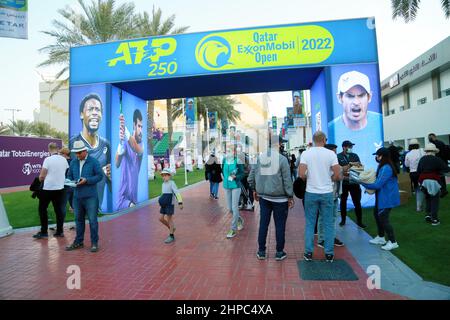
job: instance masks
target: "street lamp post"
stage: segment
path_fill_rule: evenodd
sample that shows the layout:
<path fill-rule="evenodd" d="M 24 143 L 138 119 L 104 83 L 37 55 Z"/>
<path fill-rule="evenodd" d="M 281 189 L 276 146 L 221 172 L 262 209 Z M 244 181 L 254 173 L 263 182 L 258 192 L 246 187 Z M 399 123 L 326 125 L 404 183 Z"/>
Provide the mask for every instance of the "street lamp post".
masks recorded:
<path fill-rule="evenodd" d="M 185 142 L 184 155 L 185 179 L 185 183 L 186 187 L 188 185 L 187 174 L 187 150 L 188 144 L 187 146 L 186 127 L 186 121 L 185 104 L 184 99 L 180 99 L 182 100 L 182 111 L 185 118 L 183 129 L 184 141 Z"/>
<path fill-rule="evenodd" d="M 14 130 L 15 120 L 15 112 L 19 112 L 23 110 L 19 109 L 11 108 L 6 108 L 3 110 L 8 111 L 12 111 L 13 124 L 12 129 L 13 127 L 13 135 L 15 134 Z"/>

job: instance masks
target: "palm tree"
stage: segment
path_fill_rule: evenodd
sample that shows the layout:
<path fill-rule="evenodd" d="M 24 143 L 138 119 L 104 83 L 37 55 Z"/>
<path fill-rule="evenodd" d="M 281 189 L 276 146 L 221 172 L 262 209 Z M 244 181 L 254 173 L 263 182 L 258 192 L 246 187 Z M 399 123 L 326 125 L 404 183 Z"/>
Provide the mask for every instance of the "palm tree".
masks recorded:
<path fill-rule="evenodd" d="M 207 121 L 208 117 L 206 113 L 206 109 L 208 109 L 208 112 L 218 112 L 218 117 L 217 121 L 222 120 L 226 120 L 230 123 L 236 123 L 240 118 L 240 112 L 234 109 L 236 102 L 231 96 L 212 96 L 208 97 L 201 97 L 197 98 L 197 118 L 199 122 L 203 119 L 204 133 L 207 129 Z M 177 100 L 174 104 L 175 108 L 173 108 L 172 114 L 172 118 L 174 122 L 178 117 L 182 116 L 181 100 Z M 197 126 L 198 130 L 198 136 L 200 136 L 200 126 Z M 203 144 L 202 151 L 206 148 L 206 144 Z"/>
<path fill-rule="evenodd" d="M 414 21 L 417 15 L 418 10 L 420 5 L 420 0 L 391 0 L 391 4 L 393 12 L 392 15 L 393 19 L 396 19 L 398 17 L 403 18 L 406 23 Z M 441 6 L 446 19 L 450 18 L 450 0 L 441 0 Z"/>
<path fill-rule="evenodd" d="M 49 45 L 40 49 L 39 52 L 48 54 L 48 58 L 37 66 L 44 67 L 57 65 L 62 67 L 56 76 L 56 80 L 62 80 L 52 91 L 52 95 L 64 85 L 68 85 L 69 78 L 68 76 L 70 57 L 69 59 L 70 48 L 76 46 L 133 38 L 137 36 L 134 10 L 135 8 L 133 3 L 127 3 L 117 6 L 115 0 L 92 0 L 88 6 L 84 0 L 77 0 L 83 12 L 79 13 L 68 7 L 57 11 L 63 19 L 52 21 L 54 29 L 50 31 L 43 31 L 44 34 L 48 35 L 54 39 L 54 44 Z"/>
<path fill-rule="evenodd" d="M 10 129 L 8 125 L 3 125 L 3 123 L 1 123 L 0 126 L 0 135 L 10 135 Z"/>
<path fill-rule="evenodd" d="M 11 123 L 12 124 L 8 125 L 9 129 L 9 131 L 13 133 L 13 135 L 24 136 L 31 132 L 31 128 L 32 126 L 30 122 L 25 120 L 14 120 L 16 121 L 11 121 Z"/>
<path fill-rule="evenodd" d="M 52 136 L 54 131 L 48 123 L 42 122 L 34 122 L 32 125 L 30 130 L 32 134 L 33 134 L 39 137 L 50 137 Z"/>
<path fill-rule="evenodd" d="M 151 15 L 146 11 L 141 14 L 136 15 L 137 33 L 140 37 L 163 35 L 184 33 L 189 27 L 184 26 L 182 27 L 175 27 L 175 22 L 176 16 L 172 15 L 164 20 L 162 18 L 162 12 L 160 8 L 153 7 Z M 173 148 L 172 140 L 173 128 L 172 119 L 169 115 L 167 118 L 168 124 L 167 123 L 169 139 L 169 154 L 171 153 Z M 154 123 L 154 102 L 150 102 L 148 105 L 148 122 L 150 126 Z M 172 100 L 167 98 L 166 102 L 168 115 L 172 114 Z M 152 137 L 149 137 L 150 149 L 150 154 L 153 154 L 153 141 Z M 152 131 L 150 129 L 149 134 L 150 135 Z"/>

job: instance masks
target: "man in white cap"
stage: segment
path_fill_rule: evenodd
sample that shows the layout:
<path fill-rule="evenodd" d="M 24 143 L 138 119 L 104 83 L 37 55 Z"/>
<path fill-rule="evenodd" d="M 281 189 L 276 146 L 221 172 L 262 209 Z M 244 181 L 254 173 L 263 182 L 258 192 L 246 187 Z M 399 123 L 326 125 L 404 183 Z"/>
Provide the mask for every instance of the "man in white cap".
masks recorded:
<path fill-rule="evenodd" d="M 383 139 L 382 125 L 383 123 L 382 114 L 377 112 L 369 111 L 369 106 L 372 101 L 373 94 L 368 76 L 358 71 L 350 71 L 341 75 L 338 81 L 336 98 L 338 102 L 343 108 L 343 113 L 328 124 L 328 134 L 332 143 L 339 144 L 346 140 L 357 142 L 353 152 L 357 152 L 363 165 L 368 168 L 376 168 L 377 165 L 372 155 L 376 150 L 382 146 Z"/>
<path fill-rule="evenodd" d="M 65 247 L 67 251 L 83 248 L 84 244 L 85 218 L 87 214 L 89 221 L 91 244 L 91 252 L 98 252 L 98 222 L 97 218 L 99 203 L 97 188 L 97 184 L 103 179 L 103 172 L 98 160 L 92 156 L 88 154 L 88 149 L 82 140 L 78 140 L 73 143 L 73 147 L 71 151 L 76 155 L 76 159 L 72 160 L 67 174 L 67 178 L 76 182 L 76 186 L 74 192 L 73 204 L 74 208 L 76 225 L 76 237 L 72 245 Z"/>

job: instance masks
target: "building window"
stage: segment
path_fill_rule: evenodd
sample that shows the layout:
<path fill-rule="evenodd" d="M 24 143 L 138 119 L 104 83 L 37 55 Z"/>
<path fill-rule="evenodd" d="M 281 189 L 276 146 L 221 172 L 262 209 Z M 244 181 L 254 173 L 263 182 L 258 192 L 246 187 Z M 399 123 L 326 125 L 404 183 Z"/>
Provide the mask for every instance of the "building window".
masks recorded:
<path fill-rule="evenodd" d="M 426 104 L 427 100 L 427 98 L 425 97 L 423 98 L 422 98 L 418 100 L 417 99 L 417 104 L 420 105 Z"/>
<path fill-rule="evenodd" d="M 441 96 L 443 97 L 446 96 L 450 96 L 450 88 L 446 89 L 441 92 Z"/>

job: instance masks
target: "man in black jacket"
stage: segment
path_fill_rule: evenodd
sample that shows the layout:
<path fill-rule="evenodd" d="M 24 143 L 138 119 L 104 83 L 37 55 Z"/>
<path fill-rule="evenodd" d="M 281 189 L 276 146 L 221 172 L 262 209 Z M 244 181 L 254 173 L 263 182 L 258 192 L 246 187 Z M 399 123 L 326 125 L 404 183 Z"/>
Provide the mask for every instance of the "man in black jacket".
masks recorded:
<path fill-rule="evenodd" d="M 438 140 L 435 134 L 431 132 L 428 136 L 428 138 L 430 143 L 434 144 L 439 151 L 436 155 L 439 158 L 444 161 L 445 164 L 448 164 L 449 157 L 447 149 L 448 148 L 442 141 Z M 448 194 L 445 176 L 442 176 L 440 181 L 441 189 L 441 198 Z"/>

